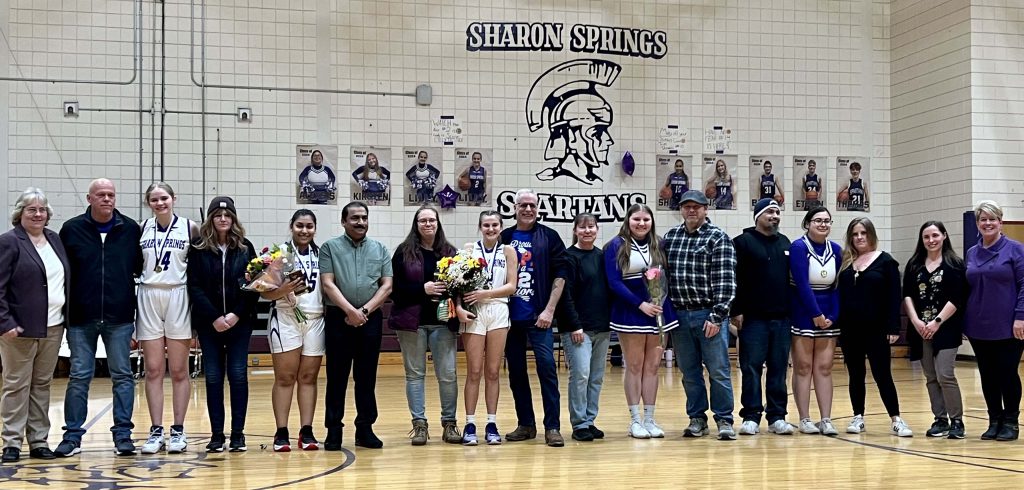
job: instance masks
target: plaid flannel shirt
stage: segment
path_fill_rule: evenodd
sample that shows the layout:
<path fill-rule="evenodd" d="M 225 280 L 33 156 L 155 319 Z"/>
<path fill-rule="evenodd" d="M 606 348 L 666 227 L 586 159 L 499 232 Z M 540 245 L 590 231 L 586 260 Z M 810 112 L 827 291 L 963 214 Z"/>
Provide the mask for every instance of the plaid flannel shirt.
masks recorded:
<path fill-rule="evenodd" d="M 667 258 L 667 274 L 669 286 L 669 297 L 675 308 L 682 310 L 707 309 L 712 310 L 708 320 L 721 326 L 728 317 L 731 304 L 735 296 L 736 286 L 735 272 L 736 256 L 733 242 L 726 233 L 708 220 L 692 234 L 688 232 L 684 224 L 678 225 L 669 230 L 664 237 L 664 248 Z"/>

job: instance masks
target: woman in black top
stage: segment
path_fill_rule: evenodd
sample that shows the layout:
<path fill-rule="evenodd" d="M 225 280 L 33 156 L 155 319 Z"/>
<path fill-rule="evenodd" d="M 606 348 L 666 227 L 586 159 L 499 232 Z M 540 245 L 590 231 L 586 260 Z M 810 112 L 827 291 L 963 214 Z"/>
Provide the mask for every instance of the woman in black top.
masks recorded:
<path fill-rule="evenodd" d="M 899 310 L 902 296 L 898 263 L 886 252 L 877 250 L 877 235 L 873 224 L 867 217 L 853 219 L 848 226 L 838 287 L 840 307 L 839 316 L 840 340 L 849 375 L 849 390 L 854 416 L 846 431 L 855 434 L 865 431 L 864 417 L 866 368 L 864 360 L 866 356 L 884 405 L 891 418 L 891 434 L 903 437 L 911 437 L 913 432 L 901 417 L 896 389 L 891 374 L 890 345 L 899 338 L 900 319 Z"/>
<path fill-rule="evenodd" d="M 914 254 L 907 264 L 903 284 L 904 305 L 911 327 L 907 332 L 911 360 L 920 360 L 927 382 L 926 384 L 935 421 L 927 432 L 927 436 L 960 439 L 965 437 L 962 397 L 954 371 L 957 349 L 961 344 L 963 329 L 963 310 L 967 296 L 966 269 L 964 261 L 954 252 L 943 223 L 939 221 L 928 221 L 922 225 Z"/>
<path fill-rule="evenodd" d="M 223 452 L 225 442 L 224 377 L 227 376 L 231 394 L 231 429 L 229 451 L 240 452 L 247 449 L 243 432 L 246 418 L 248 398 L 247 369 L 246 364 L 258 293 L 243 291 L 247 264 L 256 256 L 254 247 L 245 236 L 245 231 L 238 219 L 233 201 L 230 197 L 218 196 L 211 201 L 206 219 L 201 226 L 198 240 L 189 251 L 187 271 L 189 297 L 192 304 L 192 321 L 202 347 L 208 410 L 212 435 L 206 450 L 210 452 Z"/>
<path fill-rule="evenodd" d="M 597 218 L 591 213 L 580 213 L 574 221 L 572 246 L 566 252 L 566 267 L 558 273 L 566 280 L 557 314 L 564 348 L 569 366 L 569 404 L 570 420 L 573 428 L 572 439 L 579 441 L 590 441 L 603 438 L 605 434 L 595 426 L 610 337 L 610 299 L 604 264 L 604 252 L 594 244 L 598 236 Z"/>

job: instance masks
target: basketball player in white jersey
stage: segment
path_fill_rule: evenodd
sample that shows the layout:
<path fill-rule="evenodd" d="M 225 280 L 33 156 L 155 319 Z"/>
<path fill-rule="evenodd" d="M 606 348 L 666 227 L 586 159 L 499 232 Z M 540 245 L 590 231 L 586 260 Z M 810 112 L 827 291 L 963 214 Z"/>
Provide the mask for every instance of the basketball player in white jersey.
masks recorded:
<path fill-rule="evenodd" d="M 319 278 L 319 248 L 315 243 L 316 215 L 308 209 L 299 209 L 293 215 L 290 222 L 291 240 L 285 245 L 293 250 L 296 264 L 304 272 L 304 278 L 288 282 L 273 291 L 261 293 L 262 298 L 274 301 L 268 326 L 268 334 L 275 375 L 275 380 L 272 392 L 272 402 L 277 430 L 274 439 L 274 452 L 291 452 L 288 423 L 293 391 L 297 382 L 297 394 L 300 416 L 299 447 L 304 450 L 319 450 L 319 443 L 313 434 L 312 425 L 317 395 L 317 381 L 325 348 L 324 325 L 324 308 Z M 307 317 L 305 322 L 299 322 L 294 314 L 297 306 Z"/>
<path fill-rule="evenodd" d="M 189 312 L 190 308 L 186 284 L 186 260 L 192 237 L 198 235 L 198 224 L 174 213 L 175 193 L 167 183 L 158 182 L 150 185 L 145 194 L 146 202 L 155 216 L 143 222 L 140 243 L 144 260 L 138 295 L 136 338 L 141 344 L 145 361 L 145 384 L 146 398 L 151 418 L 150 436 L 140 449 L 143 454 L 157 453 L 165 447 L 165 439 L 163 426 L 165 353 L 171 376 L 172 389 L 173 421 L 166 447 L 168 453 L 180 453 L 186 450 L 187 442 L 183 426 L 189 402 L 190 386 L 188 371 L 189 350 L 193 334 Z"/>
<path fill-rule="evenodd" d="M 517 254 L 513 248 L 499 243 L 502 224 L 500 216 L 496 211 L 490 210 L 480 213 L 479 224 L 482 239 L 473 245 L 473 256 L 485 260 L 485 273 L 489 280 L 490 288 L 470 292 L 464 295 L 462 301 L 475 309 L 475 315 L 467 313 L 461 304 L 457 309 L 461 325 L 460 330 L 467 358 L 468 373 L 464 388 L 464 396 L 467 421 L 463 435 L 463 445 L 474 445 L 478 443 L 475 424 L 475 412 L 478 401 L 480 378 L 483 373 L 485 380 L 485 400 L 487 412 L 487 424 L 485 428 L 485 440 L 488 445 L 501 444 L 501 437 L 496 426 L 496 413 L 499 395 L 499 374 L 505 350 L 505 342 L 510 324 L 508 305 L 508 297 L 515 292 L 518 267 Z"/>

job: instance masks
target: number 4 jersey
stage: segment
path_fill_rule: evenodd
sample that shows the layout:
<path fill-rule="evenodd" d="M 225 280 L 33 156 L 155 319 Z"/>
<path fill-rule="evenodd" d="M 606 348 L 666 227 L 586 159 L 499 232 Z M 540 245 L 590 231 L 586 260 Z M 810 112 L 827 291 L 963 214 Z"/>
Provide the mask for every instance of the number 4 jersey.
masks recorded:
<path fill-rule="evenodd" d="M 194 223 L 187 219 L 182 219 L 175 215 L 172 219 L 170 226 L 165 229 L 160 227 L 154 217 L 144 221 L 140 241 L 144 261 L 141 281 L 142 285 L 157 286 L 178 286 L 186 284 L 186 274 L 187 256 L 192 237 L 191 232 Z"/>

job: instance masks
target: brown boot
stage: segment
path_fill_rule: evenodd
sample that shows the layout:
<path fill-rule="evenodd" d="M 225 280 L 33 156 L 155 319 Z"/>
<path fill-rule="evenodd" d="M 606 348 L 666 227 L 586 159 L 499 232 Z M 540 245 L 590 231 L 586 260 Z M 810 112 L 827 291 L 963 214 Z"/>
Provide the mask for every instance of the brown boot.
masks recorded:
<path fill-rule="evenodd" d="M 507 441 L 514 442 L 523 441 L 536 438 L 537 432 L 536 427 L 519 425 L 516 429 L 505 436 Z"/>
<path fill-rule="evenodd" d="M 412 425 L 413 427 L 409 434 L 411 440 L 411 444 L 415 446 L 421 446 L 426 444 L 429 438 L 428 429 L 428 424 L 426 420 L 413 420 Z"/>
<path fill-rule="evenodd" d="M 459 431 L 456 421 L 442 421 L 443 431 L 443 438 L 444 442 L 452 444 L 462 444 L 462 436 Z"/>
<path fill-rule="evenodd" d="M 564 440 L 560 433 L 558 429 L 549 429 L 545 431 L 545 441 L 548 446 L 553 447 L 564 447 Z"/>

